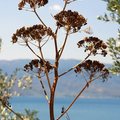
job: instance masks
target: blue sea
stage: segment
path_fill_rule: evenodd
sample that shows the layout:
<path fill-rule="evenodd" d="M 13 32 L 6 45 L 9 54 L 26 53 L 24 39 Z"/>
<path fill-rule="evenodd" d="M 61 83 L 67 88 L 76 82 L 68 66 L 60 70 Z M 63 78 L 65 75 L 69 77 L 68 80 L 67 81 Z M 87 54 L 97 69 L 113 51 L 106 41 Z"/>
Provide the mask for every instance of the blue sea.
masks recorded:
<path fill-rule="evenodd" d="M 120 120 L 120 99 L 85 99 L 81 98 L 83 99 L 78 99 L 77 101 L 68 112 L 68 114 L 70 118 L 70 120 Z M 38 116 L 40 119 L 41 120 L 49 120 L 49 114 L 48 105 L 45 99 L 44 98 L 34 97 L 15 97 L 10 100 L 10 104 L 11 103 L 13 109 L 17 112 L 19 112 L 24 113 L 24 109 L 27 108 L 31 110 L 35 110 L 39 111 Z M 61 113 L 61 111 L 62 107 L 67 108 L 67 107 L 73 99 L 73 98 L 69 97 L 71 98 L 59 98 L 55 99 L 55 117 L 57 118 Z M 61 120 L 66 120 L 66 115 L 65 117 L 61 118 Z"/>

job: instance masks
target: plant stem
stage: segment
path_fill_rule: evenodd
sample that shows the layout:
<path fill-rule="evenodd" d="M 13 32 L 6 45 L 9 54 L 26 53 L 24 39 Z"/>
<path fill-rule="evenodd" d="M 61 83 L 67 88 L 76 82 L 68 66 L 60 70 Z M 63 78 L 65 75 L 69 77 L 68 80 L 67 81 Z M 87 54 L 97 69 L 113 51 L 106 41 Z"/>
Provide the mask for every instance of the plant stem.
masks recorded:
<path fill-rule="evenodd" d="M 68 3 L 67 0 L 66 0 L 64 5 L 63 10 L 64 11 Z"/>
<path fill-rule="evenodd" d="M 74 69 L 74 67 L 71 68 L 63 73 L 58 76 L 60 77 L 66 74 Z"/>
<path fill-rule="evenodd" d="M 47 68 L 44 57 L 42 51 L 42 49 L 40 45 L 40 42 L 38 42 L 39 46 L 40 53 L 42 58 L 45 70 L 46 77 L 48 82 L 48 85 L 51 92 L 51 85 L 49 77 Z"/>
<path fill-rule="evenodd" d="M 41 59 L 40 56 L 37 55 L 34 51 L 29 45 L 27 41 L 26 43 L 27 47 L 31 50 L 32 53 L 40 59 Z"/>
<path fill-rule="evenodd" d="M 34 12 L 42 24 L 47 28 L 47 27 L 38 14 L 35 8 L 34 11 Z"/>
<path fill-rule="evenodd" d="M 41 78 L 40 73 L 39 75 L 39 72 L 37 76 L 39 80 L 44 93 L 45 97 L 45 98 L 49 104 L 49 98 L 46 90 Z"/>
<path fill-rule="evenodd" d="M 56 53 L 55 65 L 54 72 L 54 80 L 51 91 L 50 100 L 50 104 L 49 108 L 50 112 L 50 120 L 55 120 L 54 115 L 54 105 L 55 93 L 58 80 L 58 69 L 59 63 L 58 65 L 59 61 L 58 63 L 58 56 L 59 58 L 58 53 Z"/>
<path fill-rule="evenodd" d="M 67 31 L 64 42 L 61 48 L 60 55 L 59 53 L 59 58 L 58 58 L 59 60 L 64 50 L 67 40 L 69 33 L 68 35 L 69 31 L 68 29 Z"/>
<path fill-rule="evenodd" d="M 55 120 L 54 115 L 54 105 L 55 93 L 58 79 L 58 73 L 59 59 L 58 60 L 59 56 L 58 50 L 56 36 L 54 39 L 55 53 L 55 60 L 54 67 L 55 65 L 54 70 L 54 80 L 51 91 L 50 100 L 49 108 L 50 114 L 50 120 Z M 58 28 L 56 31 L 56 35 L 57 33 Z"/>
<path fill-rule="evenodd" d="M 70 105 L 68 107 L 57 119 L 57 120 L 61 120 L 60 119 L 64 114 L 68 112 L 68 111 L 76 101 L 79 97 L 85 90 L 91 82 L 91 80 L 89 80 L 82 89 L 79 93 L 74 99 Z"/>
<path fill-rule="evenodd" d="M 78 65 L 83 63 L 84 61 L 85 63 L 85 59 L 86 60 L 90 57 L 91 53 L 92 52 L 90 52 L 83 61 L 74 66 L 68 70 L 60 74 L 58 77 L 60 77 L 66 74 L 71 71 L 78 66 Z"/>

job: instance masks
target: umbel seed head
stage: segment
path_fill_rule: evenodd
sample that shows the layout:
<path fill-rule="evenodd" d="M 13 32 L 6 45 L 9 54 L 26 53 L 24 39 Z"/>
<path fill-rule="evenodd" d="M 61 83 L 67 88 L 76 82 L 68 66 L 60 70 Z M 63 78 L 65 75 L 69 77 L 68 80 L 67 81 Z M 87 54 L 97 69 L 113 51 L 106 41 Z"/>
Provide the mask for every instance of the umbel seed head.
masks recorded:
<path fill-rule="evenodd" d="M 65 29 L 67 25 L 67 29 L 68 27 L 70 31 L 71 29 L 73 32 L 77 32 L 79 29 L 80 31 L 80 29 L 82 26 L 87 24 L 87 21 L 86 20 L 82 15 L 78 14 L 79 13 L 75 11 L 73 12 L 70 10 L 66 11 L 62 11 L 54 16 L 55 20 L 57 21 L 56 24 L 58 27 L 65 27 Z"/>

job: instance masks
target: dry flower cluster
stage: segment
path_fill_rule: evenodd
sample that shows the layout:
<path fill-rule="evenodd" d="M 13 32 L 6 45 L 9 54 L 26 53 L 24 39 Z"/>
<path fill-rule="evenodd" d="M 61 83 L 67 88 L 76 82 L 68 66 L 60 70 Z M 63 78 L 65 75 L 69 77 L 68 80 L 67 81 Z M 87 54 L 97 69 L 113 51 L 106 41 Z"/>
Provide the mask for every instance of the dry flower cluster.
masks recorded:
<path fill-rule="evenodd" d="M 50 28 L 47 28 L 42 25 L 38 24 L 40 25 L 34 25 L 31 27 L 26 27 L 28 28 L 23 27 L 17 30 L 15 34 L 13 34 L 12 39 L 13 44 L 14 43 L 18 42 L 18 38 L 23 38 L 24 40 L 24 42 L 28 42 L 29 37 L 31 41 L 32 40 L 35 40 L 41 42 L 44 38 L 46 36 L 50 36 L 54 37 L 54 34 Z"/>
<path fill-rule="evenodd" d="M 38 68 L 39 73 L 41 71 L 41 72 L 46 70 L 44 70 L 44 67 L 46 66 L 47 71 L 49 72 L 52 69 L 54 68 L 50 65 L 49 61 L 45 61 L 45 64 L 44 63 L 42 59 L 41 60 L 36 59 L 32 60 L 29 64 L 27 64 L 24 66 L 24 69 L 25 71 L 29 72 L 30 69 L 32 71 L 34 68 Z M 44 66 L 44 65 L 46 65 Z"/>
<path fill-rule="evenodd" d="M 67 30 L 71 30 L 72 28 L 73 32 L 78 32 L 76 31 L 80 30 L 81 26 L 88 24 L 85 22 L 87 22 L 85 18 L 81 15 L 79 15 L 79 13 L 74 11 L 73 13 L 71 10 L 67 10 L 69 11 L 62 11 L 56 15 L 54 17 L 57 22 L 58 23 L 56 23 L 58 27 L 65 27 Z"/>
<path fill-rule="evenodd" d="M 48 2 L 48 0 L 21 0 L 21 1 L 18 6 L 20 11 L 21 10 L 22 10 L 26 4 L 29 4 L 30 6 L 30 8 L 34 8 L 43 6 L 47 4 Z"/>
<path fill-rule="evenodd" d="M 105 57 L 107 55 L 107 51 L 106 50 L 107 46 L 103 41 L 96 37 L 88 37 L 90 38 L 86 37 L 82 40 L 80 40 L 77 44 L 79 49 L 81 47 L 85 47 L 85 52 L 88 51 L 94 55 L 99 54 L 103 55 Z"/>
<path fill-rule="evenodd" d="M 90 73 L 88 74 L 97 74 L 98 72 L 101 73 L 101 77 L 104 79 L 107 79 L 109 74 L 109 73 L 108 69 L 106 69 L 104 64 L 103 64 L 98 61 L 86 60 L 86 61 L 76 66 L 75 71 L 76 73 L 80 73 L 83 69 L 84 70 L 88 72 Z"/>

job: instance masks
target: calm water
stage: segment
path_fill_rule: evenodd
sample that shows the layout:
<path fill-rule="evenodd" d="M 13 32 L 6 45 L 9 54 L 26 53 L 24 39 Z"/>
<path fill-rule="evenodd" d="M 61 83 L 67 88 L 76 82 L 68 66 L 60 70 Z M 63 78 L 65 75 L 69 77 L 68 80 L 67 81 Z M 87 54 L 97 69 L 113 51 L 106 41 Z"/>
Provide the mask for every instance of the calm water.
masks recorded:
<path fill-rule="evenodd" d="M 70 120 L 120 120 L 120 99 L 79 99 L 72 107 L 68 113 L 70 117 Z M 47 103 L 44 99 L 40 98 L 30 97 L 16 97 L 12 99 L 11 100 L 11 104 L 16 112 L 23 112 L 24 110 L 24 108 L 28 108 L 32 110 L 38 110 L 39 112 L 38 117 L 39 115 L 40 120 L 49 120 L 49 115 Z M 69 105 L 72 100 L 72 98 L 67 99 L 63 98 L 58 98 L 60 99 L 56 99 L 55 109 L 56 113 L 55 111 L 56 118 L 61 112 L 61 109 L 63 106 L 66 107 Z M 61 120 L 66 120 L 64 116 Z"/>

